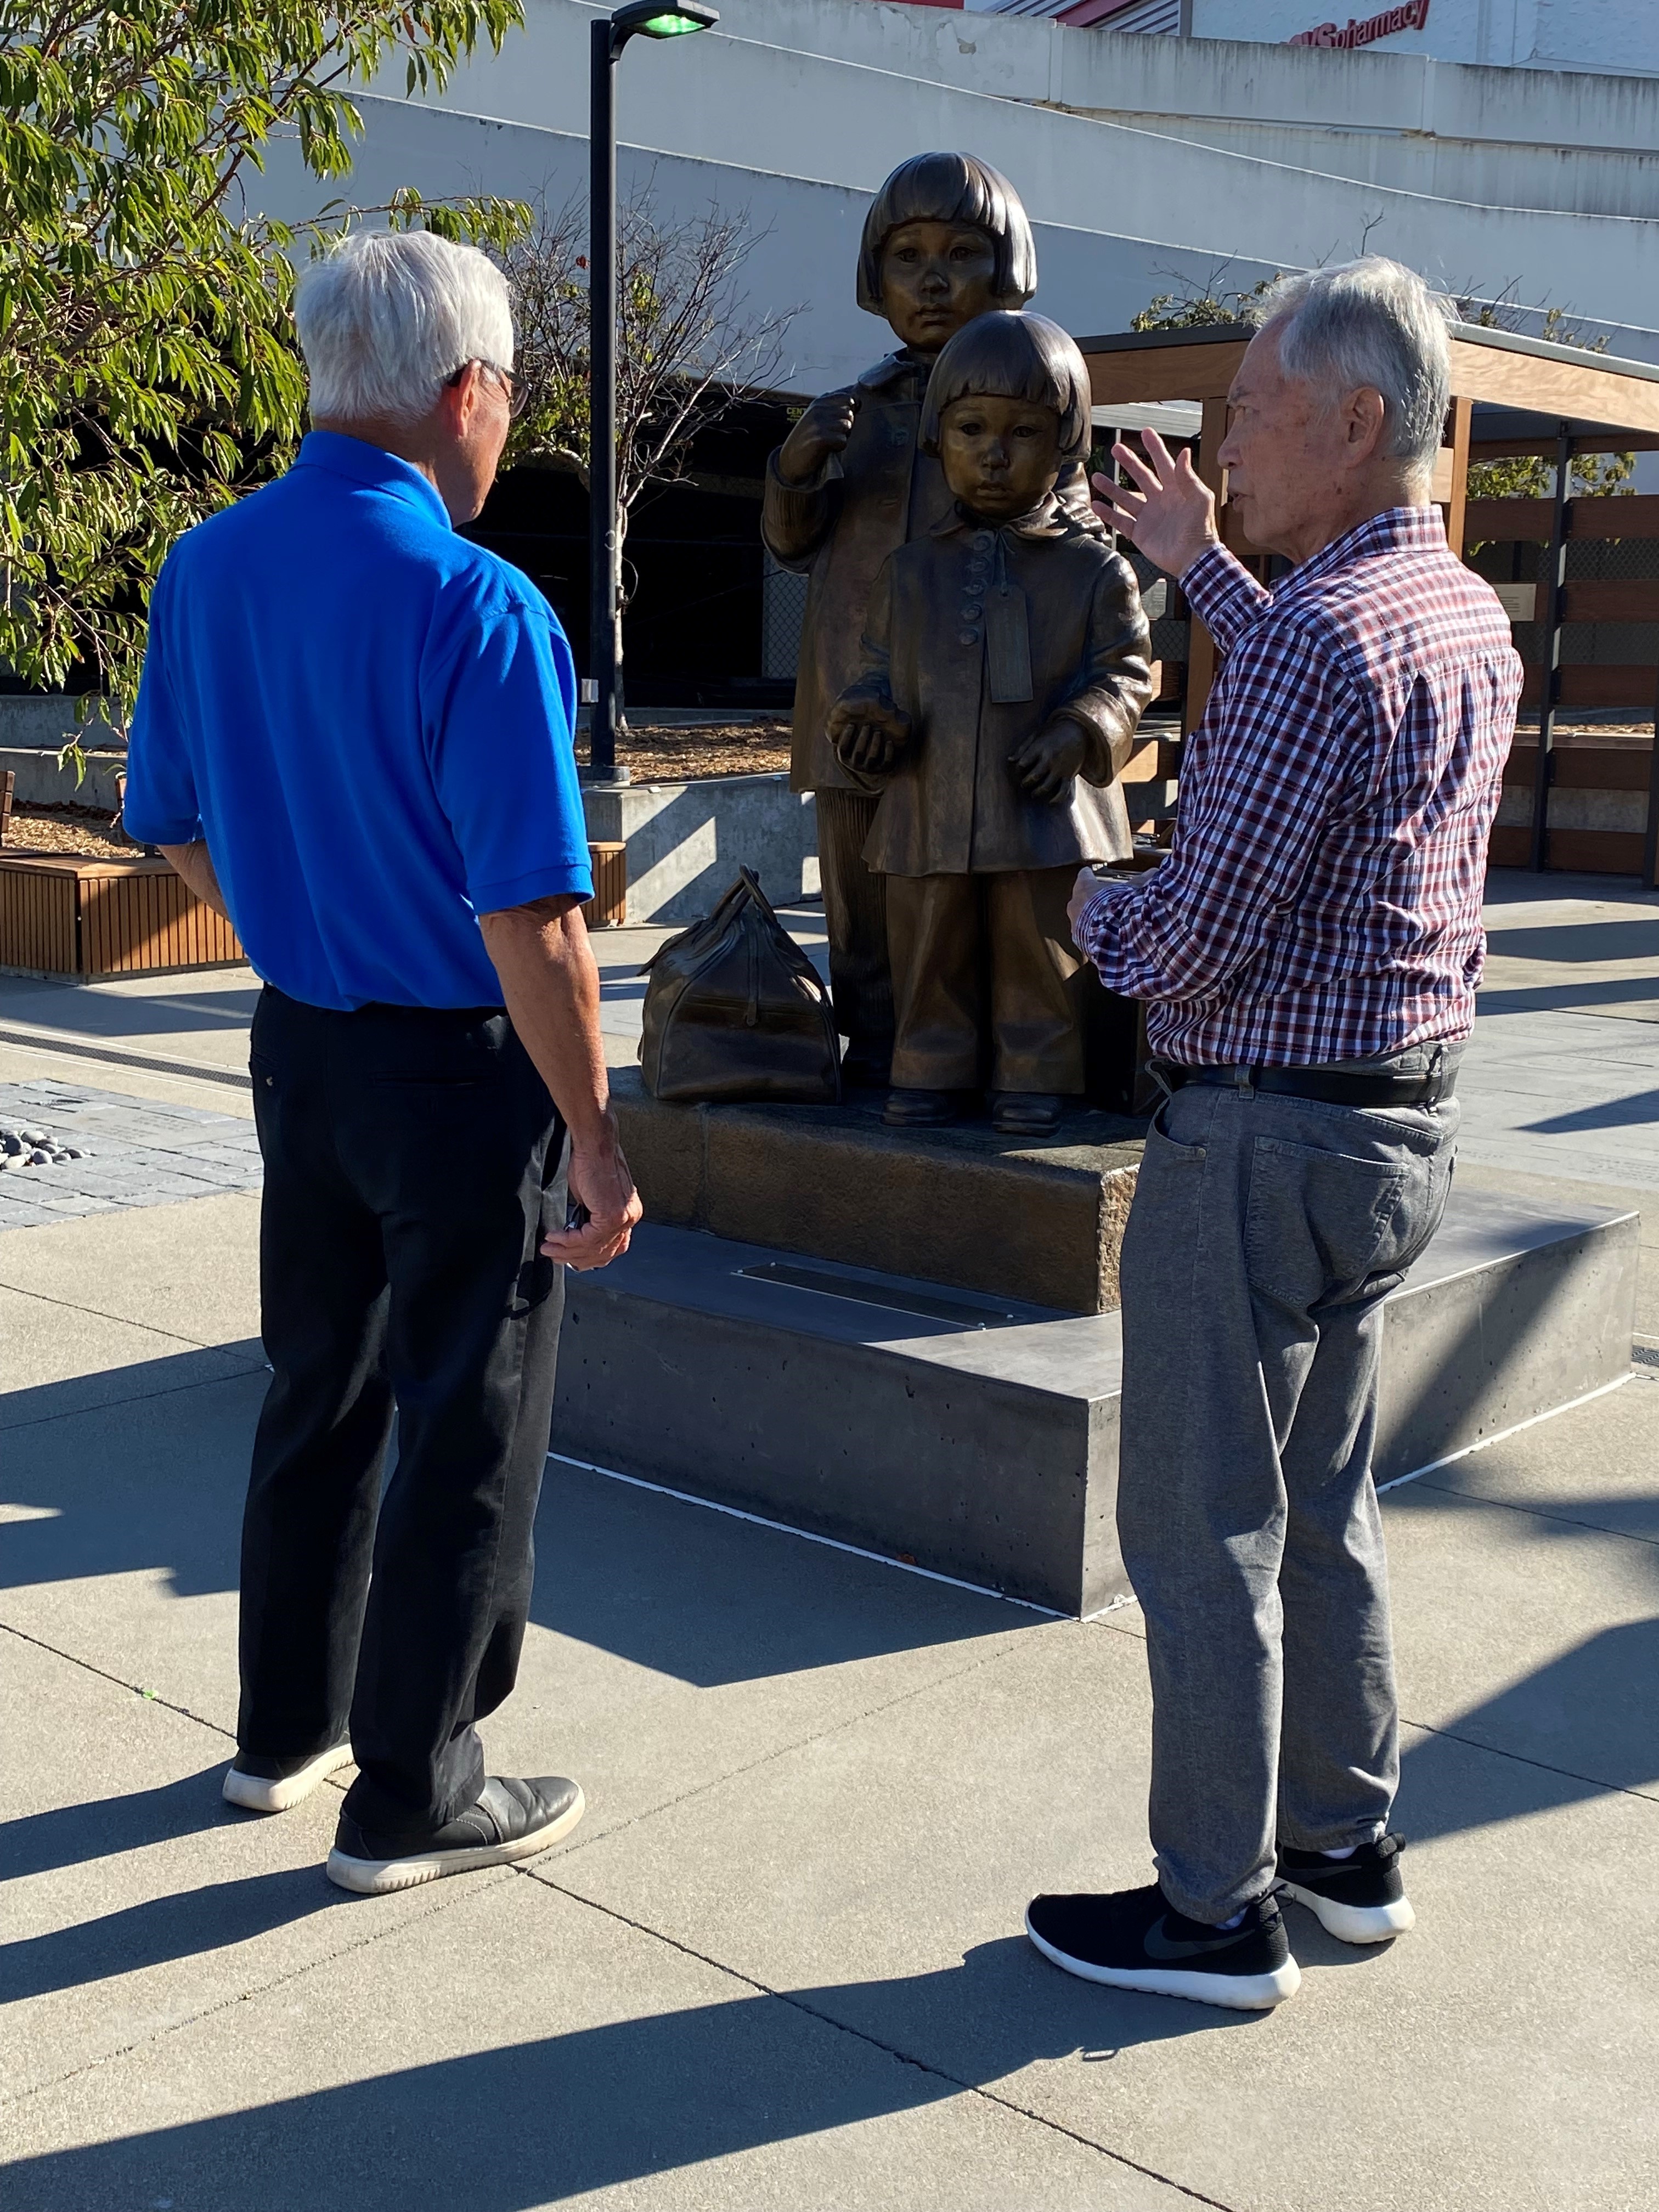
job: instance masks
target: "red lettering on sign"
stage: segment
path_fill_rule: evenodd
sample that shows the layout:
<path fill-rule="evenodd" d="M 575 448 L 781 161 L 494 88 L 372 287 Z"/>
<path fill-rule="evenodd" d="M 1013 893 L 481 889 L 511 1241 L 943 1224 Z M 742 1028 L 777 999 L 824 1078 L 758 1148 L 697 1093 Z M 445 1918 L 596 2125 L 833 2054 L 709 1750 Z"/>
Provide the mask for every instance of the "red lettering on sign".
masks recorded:
<path fill-rule="evenodd" d="M 1324 49 L 1355 49 L 1408 28 L 1420 30 L 1426 25 L 1430 0 L 1404 0 L 1404 4 L 1395 6 L 1363 21 L 1350 18 L 1345 27 L 1329 21 L 1293 36 L 1286 43 Z"/>

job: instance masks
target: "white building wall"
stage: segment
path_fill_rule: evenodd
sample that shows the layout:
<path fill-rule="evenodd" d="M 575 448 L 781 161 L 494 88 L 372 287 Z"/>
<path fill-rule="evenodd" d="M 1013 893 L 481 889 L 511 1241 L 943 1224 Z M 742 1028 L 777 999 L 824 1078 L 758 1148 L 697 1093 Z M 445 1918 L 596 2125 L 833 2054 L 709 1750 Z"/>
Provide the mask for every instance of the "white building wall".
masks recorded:
<path fill-rule="evenodd" d="M 1659 76 L 1659 8 L 1653 0 L 1431 0 L 1424 27 L 1392 33 L 1366 51 L 1423 53 L 1444 60 L 1479 64 Z M 1348 0 L 1346 5 L 1320 7 L 1318 0 L 1191 0 L 1191 30 L 1193 37 L 1280 42 L 1329 20 L 1343 27 L 1351 18 L 1363 21 L 1379 12 L 1386 0 Z"/>
<path fill-rule="evenodd" d="M 1369 241 L 1456 291 L 1513 289 L 1524 307 L 1555 302 L 1614 332 L 1614 350 L 1659 356 L 1659 204 L 1651 214 L 1585 215 L 1434 197 L 1424 161 L 1407 183 L 1346 176 L 1265 154 L 1197 142 L 1165 119 L 1181 106 L 1215 108 L 1230 128 L 1252 99 L 1263 115 L 1294 115 L 1297 96 L 1334 141 L 1360 128 L 1405 128 L 1409 112 L 1454 118 L 1470 146 L 1498 158 L 1495 88 L 1552 87 L 1582 110 L 1593 90 L 1603 147 L 1659 143 L 1659 88 L 1579 78 L 1528 79 L 1298 49 L 1104 35 L 1033 21 L 854 0 L 725 0 L 719 29 L 690 40 L 633 43 L 618 70 L 623 188 L 653 179 L 665 211 L 692 213 L 713 200 L 748 212 L 761 239 L 745 279 L 757 305 L 800 306 L 789 387 L 805 393 L 848 380 L 884 349 L 884 326 L 855 309 L 851 295 L 858 230 L 869 196 L 897 161 L 931 146 L 976 150 L 1017 182 L 1037 228 L 1043 309 L 1080 335 L 1121 329 L 1151 295 L 1224 271 L 1229 284 L 1352 255 Z M 362 204 L 380 202 L 397 186 L 566 198 L 585 187 L 589 8 L 574 0 L 530 0 L 529 24 L 503 51 L 458 71 L 441 100 L 410 100 L 391 82 L 362 102 L 368 128 L 350 193 Z M 264 198 L 272 212 L 301 216 L 336 193 L 274 161 Z M 1151 127 L 1101 115 L 1131 84 Z M 1294 150 L 1310 125 L 1285 124 L 1283 143 Z M 1370 97 L 1356 72 L 1381 70 Z"/>

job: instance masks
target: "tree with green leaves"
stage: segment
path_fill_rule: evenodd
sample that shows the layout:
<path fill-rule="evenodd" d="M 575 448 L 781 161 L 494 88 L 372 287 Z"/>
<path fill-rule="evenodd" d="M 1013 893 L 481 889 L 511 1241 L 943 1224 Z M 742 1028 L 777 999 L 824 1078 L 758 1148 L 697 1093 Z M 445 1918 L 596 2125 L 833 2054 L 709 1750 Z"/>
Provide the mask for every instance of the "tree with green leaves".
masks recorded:
<path fill-rule="evenodd" d="M 136 696 L 149 592 L 168 549 L 182 532 L 283 465 L 303 428 L 305 386 L 289 315 L 295 253 L 323 243 L 356 213 L 336 203 L 303 231 L 246 212 L 246 187 L 274 137 L 292 137 L 311 174 L 327 182 L 344 177 L 362 123 L 349 92 L 404 54 L 408 91 L 441 88 L 453 65 L 483 40 L 495 47 L 522 19 L 522 0 L 356 0 L 324 8 L 294 0 L 125 0 L 120 7 L 0 0 L 0 659 L 28 686 L 56 690 L 82 669 L 118 727 Z M 380 213 L 505 246 L 522 225 L 523 211 L 502 202 L 426 208 L 411 191 Z"/>

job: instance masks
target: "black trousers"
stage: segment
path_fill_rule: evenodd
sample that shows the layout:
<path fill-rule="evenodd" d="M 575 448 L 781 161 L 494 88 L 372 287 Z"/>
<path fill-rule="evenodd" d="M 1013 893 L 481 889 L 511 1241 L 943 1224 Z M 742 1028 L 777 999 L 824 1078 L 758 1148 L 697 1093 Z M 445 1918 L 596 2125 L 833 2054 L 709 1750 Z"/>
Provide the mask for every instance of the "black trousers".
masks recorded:
<path fill-rule="evenodd" d="M 300 1004 L 267 988 L 252 1023 L 252 1066 L 264 1176 L 260 1252 L 263 1334 L 274 1373 L 256 1436 L 241 1552 L 240 1747 L 264 1757 L 304 1757 L 349 1736 L 359 1771 L 345 1802 L 370 1828 L 412 1834 L 449 1820 L 476 1797 L 484 1773 L 475 1722 L 502 1703 L 514 1683 L 533 1577 L 532 1527 L 550 1435 L 563 1272 L 537 1253 L 544 1226 L 563 1225 L 562 1128 L 545 1088 L 503 1012 L 369 1006 L 349 1014 Z M 381 1497 L 381 1470 L 396 1412 L 397 1464 Z"/>

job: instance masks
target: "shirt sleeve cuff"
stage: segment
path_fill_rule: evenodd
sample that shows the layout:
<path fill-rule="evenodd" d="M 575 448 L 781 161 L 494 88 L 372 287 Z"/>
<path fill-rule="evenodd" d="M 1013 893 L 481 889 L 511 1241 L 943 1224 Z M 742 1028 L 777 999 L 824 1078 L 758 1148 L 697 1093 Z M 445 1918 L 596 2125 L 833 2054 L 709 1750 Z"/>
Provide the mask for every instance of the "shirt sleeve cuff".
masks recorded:
<path fill-rule="evenodd" d="M 469 887 L 469 898 L 475 912 L 479 915 L 504 911 L 545 898 L 573 895 L 585 902 L 594 895 L 591 869 L 587 865 L 568 862 L 513 878 Z"/>
<path fill-rule="evenodd" d="M 1079 914 L 1076 938 L 1079 948 L 1093 953 L 1103 937 L 1110 933 L 1115 909 L 1127 898 L 1135 896 L 1140 886 L 1139 878 L 1132 881 L 1107 882 L 1091 896 Z"/>
<path fill-rule="evenodd" d="M 1235 555 L 1219 544 L 1210 546 L 1188 567 L 1179 580 L 1182 591 L 1224 653 L 1259 618 L 1271 603 L 1272 594 L 1245 569 Z"/>
<path fill-rule="evenodd" d="M 147 817 L 129 805 L 124 807 L 120 823 L 127 836 L 137 844 L 161 846 L 186 846 L 205 841 L 199 817 L 187 823 L 162 817 Z"/>
<path fill-rule="evenodd" d="M 829 454 L 813 476 L 802 484 L 786 483 L 778 473 L 776 452 L 769 457 L 765 488 L 765 514 L 770 531 L 788 550 L 815 539 L 825 517 L 825 495 L 830 484 L 843 478 L 844 471 L 839 455 Z"/>

